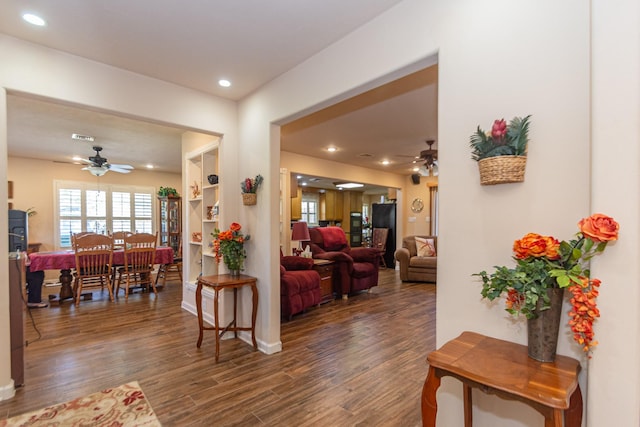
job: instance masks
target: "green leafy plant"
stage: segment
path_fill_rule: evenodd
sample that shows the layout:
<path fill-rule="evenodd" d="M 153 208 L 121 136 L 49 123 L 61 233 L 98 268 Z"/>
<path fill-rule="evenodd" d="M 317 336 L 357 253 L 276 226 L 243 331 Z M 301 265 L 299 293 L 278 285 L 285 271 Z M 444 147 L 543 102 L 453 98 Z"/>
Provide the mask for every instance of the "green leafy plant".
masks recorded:
<path fill-rule="evenodd" d="M 478 126 L 476 132 L 470 136 L 470 145 L 472 149 L 472 159 L 477 161 L 491 157 L 511 155 L 522 156 L 526 156 L 528 141 L 529 120 L 531 114 L 523 118 L 514 117 L 507 126 L 505 119 L 495 120 L 491 130 L 485 132 Z"/>
<path fill-rule="evenodd" d="M 175 188 L 167 187 L 162 187 L 162 185 L 156 194 L 160 197 L 166 197 L 170 196 L 179 197 L 179 195 L 176 189 Z"/>
<path fill-rule="evenodd" d="M 506 311 L 513 315 L 523 314 L 527 318 L 535 318 L 537 302 L 542 299 L 542 310 L 550 309 L 550 299 L 546 289 L 555 288 L 567 288 L 571 294 L 572 309 L 569 313 L 569 324 L 574 334 L 574 340 L 588 353 L 598 343 L 594 341 L 593 323 L 600 314 L 596 302 L 599 291 L 600 279 L 590 277 L 589 261 L 592 257 L 604 251 L 608 242 L 617 240 L 618 236 L 619 224 L 612 218 L 602 214 L 594 214 L 589 217 L 582 219 L 578 224 L 580 230 L 572 240 L 560 242 L 553 237 L 530 233 L 515 241 L 513 247 L 515 267 L 495 266 L 495 271 L 490 274 L 485 271 L 475 274 L 482 279 L 482 297 L 493 300 L 506 293 Z"/>

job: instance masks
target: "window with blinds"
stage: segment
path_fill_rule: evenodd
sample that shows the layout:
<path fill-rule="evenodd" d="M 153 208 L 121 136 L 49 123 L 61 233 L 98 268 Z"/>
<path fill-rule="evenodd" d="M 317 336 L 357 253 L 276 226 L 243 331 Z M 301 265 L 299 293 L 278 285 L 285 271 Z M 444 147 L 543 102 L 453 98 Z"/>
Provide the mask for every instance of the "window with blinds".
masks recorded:
<path fill-rule="evenodd" d="M 154 215 L 154 207 L 153 198 L 156 191 L 153 187 L 100 185 L 78 182 L 56 181 L 56 223 L 58 224 L 56 240 L 60 248 L 71 247 L 71 238 L 72 234 L 85 231 L 106 234 L 117 231 L 128 231 L 153 233 Z"/>
<path fill-rule="evenodd" d="M 318 197 L 316 193 L 311 195 L 303 193 L 302 197 L 301 210 L 301 220 L 305 222 L 310 226 L 318 226 Z"/>

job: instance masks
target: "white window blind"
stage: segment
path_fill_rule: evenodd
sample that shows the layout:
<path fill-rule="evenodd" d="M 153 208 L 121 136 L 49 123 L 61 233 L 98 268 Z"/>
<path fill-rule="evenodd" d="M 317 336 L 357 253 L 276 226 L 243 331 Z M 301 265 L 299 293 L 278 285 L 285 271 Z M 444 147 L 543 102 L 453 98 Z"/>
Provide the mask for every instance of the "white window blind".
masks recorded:
<path fill-rule="evenodd" d="M 106 234 L 116 231 L 154 232 L 155 204 L 153 203 L 155 192 L 153 187 L 98 185 L 81 182 L 55 181 L 54 185 L 56 190 L 56 223 L 60 225 L 56 231 L 56 239 L 60 248 L 71 247 L 71 234 L 83 231 L 88 231 Z"/>
<path fill-rule="evenodd" d="M 318 226 L 318 209 L 319 199 L 317 194 L 309 194 L 303 193 L 302 197 L 301 212 L 301 220 L 306 222 L 310 226 Z"/>

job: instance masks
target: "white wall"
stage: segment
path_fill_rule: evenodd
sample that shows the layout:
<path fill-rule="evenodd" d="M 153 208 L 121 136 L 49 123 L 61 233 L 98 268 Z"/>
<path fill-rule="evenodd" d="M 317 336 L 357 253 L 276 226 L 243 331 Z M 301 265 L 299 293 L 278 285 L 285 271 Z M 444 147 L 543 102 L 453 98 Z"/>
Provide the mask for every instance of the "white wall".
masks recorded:
<path fill-rule="evenodd" d="M 444 0 L 433 1 L 407 0 L 279 78 L 240 104 L 241 150 L 250 150 L 262 141 L 270 141 L 270 156 L 256 159 L 254 167 L 270 167 L 272 203 L 263 213 L 270 217 L 257 221 L 276 223 L 277 170 L 272 162 L 279 143 L 278 131 L 269 126 L 362 90 L 373 82 L 400 73 L 402 68 L 437 55 L 439 64 L 440 219 L 437 337 L 438 346 L 468 329 L 522 343 L 526 342 L 524 323 L 510 323 L 502 307 L 481 301 L 480 286 L 470 274 L 510 260 L 512 242 L 530 230 L 568 240 L 577 230 L 576 221 L 590 214 L 605 189 L 593 183 L 592 166 L 610 174 L 615 166 L 603 166 L 591 155 L 590 4 L 579 0 L 564 1 Z M 597 327 L 598 338 L 609 343 L 611 349 L 598 348 L 590 370 L 583 359 L 582 390 L 598 397 L 586 396 L 592 425 L 638 425 L 638 334 L 613 334 L 612 318 L 618 326 L 638 324 L 637 269 L 625 268 L 626 280 L 619 280 L 612 266 L 637 258 L 638 229 L 623 222 L 623 235 L 632 242 L 632 259 L 621 254 L 615 243 L 593 267 L 593 274 L 603 280 L 603 294 L 615 287 L 615 295 L 631 290 L 632 299 L 617 298 L 616 303 L 627 302 L 629 310 L 606 310 Z M 532 114 L 531 143 L 525 183 L 480 187 L 476 163 L 471 161 L 467 140 L 478 124 L 488 128 L 495 118 Z M 542 424 L 541 415 L 522 404 L 506 401 L 474 391 L 474 418 L 478 425 L 506 426 Z M 438 425 L 462 425 L 462 389 L 458 381 L 445 379 L 439 392 Z M 596 208 L 616 218 L 637 218 L 637 196 L 602 202 Z M 261 250 L 270 254 L 271 278 L 276 281 L 277 233 L 274 229 Z M 615 169 L 616 175 L 632 180 L 631 188 L 637 185 L 637 155 L 627 160 L 633 167 Z M 582 358 L 567 333 L 560 338 L 559 353 Z M 633 106 L 624 115 L 637 135 L 637 89 L 629 100 Z M 608 395 L 612 401 L 624 392 L 627 409 L 597 404 Z M 629 362 L 620 367 L 611 351 L 621 346 L 629 350 Z M 637 25 L 637 7 L 627 0 L 619 14 L 629 9 Z M 626 52 L 637 59 L 637 37 Z M 615 31 L 614 21 L 605 20 L 602 31 Z M 586 386 L 587 370 L 590 382 L 602 385 L 599 390 Z M 594 154 L 605 141 L 594 139 Z M 631 74 L 638 74 L 637 64 L 632 60 Z M 615 42 L 625 46 L 626 38 L 615 38 Z M 613 123 L 602 123 L 603 132 Z M 617 386 L 635 382 L 622 390 Z M 608 299 L 604 297 L 601 302 L 606 309 Z M 619 152 L 610 163 L 615 164 Z"/>
<path fill-rule="evenodd" d="M 4 35 L 0 35 L 0 51 L 2 55 L 2 65 L 0 73 L 0 152 L 6 153 L 0 157 L 0 172 L 5 181 L 7 172 L 6 91 L 24 93 L 123 114 L 127 116 L 141 118 L 204 132 L 222 135 L 229 162 L 223 165 L 223 172 L 230 182 L 239 181 L 235 164 L 238 156 L 234 154 L 237 147 L 237 118 L 236 103 L 218 98 L 164 82 L 21 41 Z M 8 313 L 7 298 L 0 297 L 0 400 L 8 398 L 12 387 L 10 376 L 10 362 L 8 332 Z M 0 269 L 0 295 L 8 295 L 6 269 Z M 6 234 L 0 233 L 0 258 L 8 259 Z M 0 186 L 0 200 L 7 200 L 6 186 Z M 0 221 L 7 224 L 7 212 L 0 209 Z"/>
<path fill-rule="evenodd" d="M 640 426 L 640 288 L 640 229 L 640 94 L 640 3 L 636 0 L 621 0 L 613 3 L 605 0 L 592 0 L 592 67 L 591 83 L 592 93 L 591 112 L 593 120 L 591 124 L 592 140 L 591 212 L 610 212 L 621 224 L 619 241 L 607 248 L 607 254 L 592 261 L 592 269 L 595 276 L 604 280 L 598 300 L 602 316 L 596 325 L 596 336 L 600 343 L 590 363 L 587 402 L 589 426 Z"/>
<path fill-rule="evenodd" d="M 603 0 L 582 1 L 524 0 L 517 2 L 506 0 L 407 0 L 277 79 L 238 105 L 196 92 L 0 36 L 0 49 L 3 53 L 0 81 L 2 87 L 223 134 L 225 177 L 232 181 L 261 173 L 266 178 L 256 206 L 238 208 L 238 219 L 252 234 L 247 271 L 259 277 L 258 337 L 276 351 L 280 349 L 278 273 L 279 128 L 274 124 L 352 94 L 431 62 L 437 53 L 439 64 L 440 218 L 437 344 L 441 345 L 467 328 L 524 343 L 524 327 L 509 324 L 502 309 L 480 301 L 479 285 L 469 274 L 509 260 L 511 241 L 530 230 L 570 238 L 578 219 L 598 209 L 620 220 L 623 237 L 593 264 L 593 274 L 603 280 L 601 299 L 602 317 L 595 328 L 600 344 L 588 369 L 587 405 L 588 425 L 638 426 L 640 368 L 638 364 L 639 284 L 638 257 L 638 141 L 639 11 L 635 0 L 621 0 L 613 7 Z M 488 187 L 479 186 L 476 165 L 469 160 L 468 137 L 478 124 L 488 127 L 494 118 L 533 113 L 530 152 L 525 183 Z M 475 424 L 492 426 L 541 425 L 540 416 L 524 405 L 473 392 Z M 439 425 L 462 426 L 461 385 L 445 379 L 439 393 Z M 0 391 L 10 382 L 6 327 L 0 329 Z M 4 91 L 0 91 L 0 151 L 6 150 Z M 560 353 L 578 356 L 566 336 L 560 342 Z M 0 293 L 7 296 L 6 273 L 0 269 Z M 7 309 L 0 300 L 0 324 L 7 325 Z M 591 20 L 593 24 L 593 59 L 589 57 Z M 0 235 L 0 249 L 6 252 L 6 236 Z M 6 158 L 0 155 L 0 170 L 6 171 Z M 0 200 L 6 199 L 6 189 L 0 189 Z M 0 210 L 0 220 L 6 221 L 6 213 Z"/>

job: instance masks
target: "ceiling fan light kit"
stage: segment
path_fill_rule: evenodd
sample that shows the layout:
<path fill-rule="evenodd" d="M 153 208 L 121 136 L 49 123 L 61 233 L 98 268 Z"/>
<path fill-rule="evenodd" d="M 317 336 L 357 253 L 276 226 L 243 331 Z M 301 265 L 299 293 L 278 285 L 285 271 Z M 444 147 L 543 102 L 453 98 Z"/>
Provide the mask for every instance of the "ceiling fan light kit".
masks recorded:
<path fill-rule="evenodd" d="M 83 170 L 87 170 L 93 175 L 97 177 L 103 176 L 109 170 L 107 169 L 102 167 L 94 166 L 89 166 L 84 168 L 83 169 Z"/>
<path fill-rule="evenodd" d="M 96 177 L 104 176 L 109 170 L 120 173 L 130 173 L 134 169 L 131 165 L 119 164 L 109 164 L 106 158 L 102 157 L 100 154 L 102 147 L 98 146 L 94 146 L 93 149 L 97 153 L 93 156 L 89 157 L 89 159 L 81 159 L 81 161 L 90 164 L 81 170 L 86 170 Z"/>

